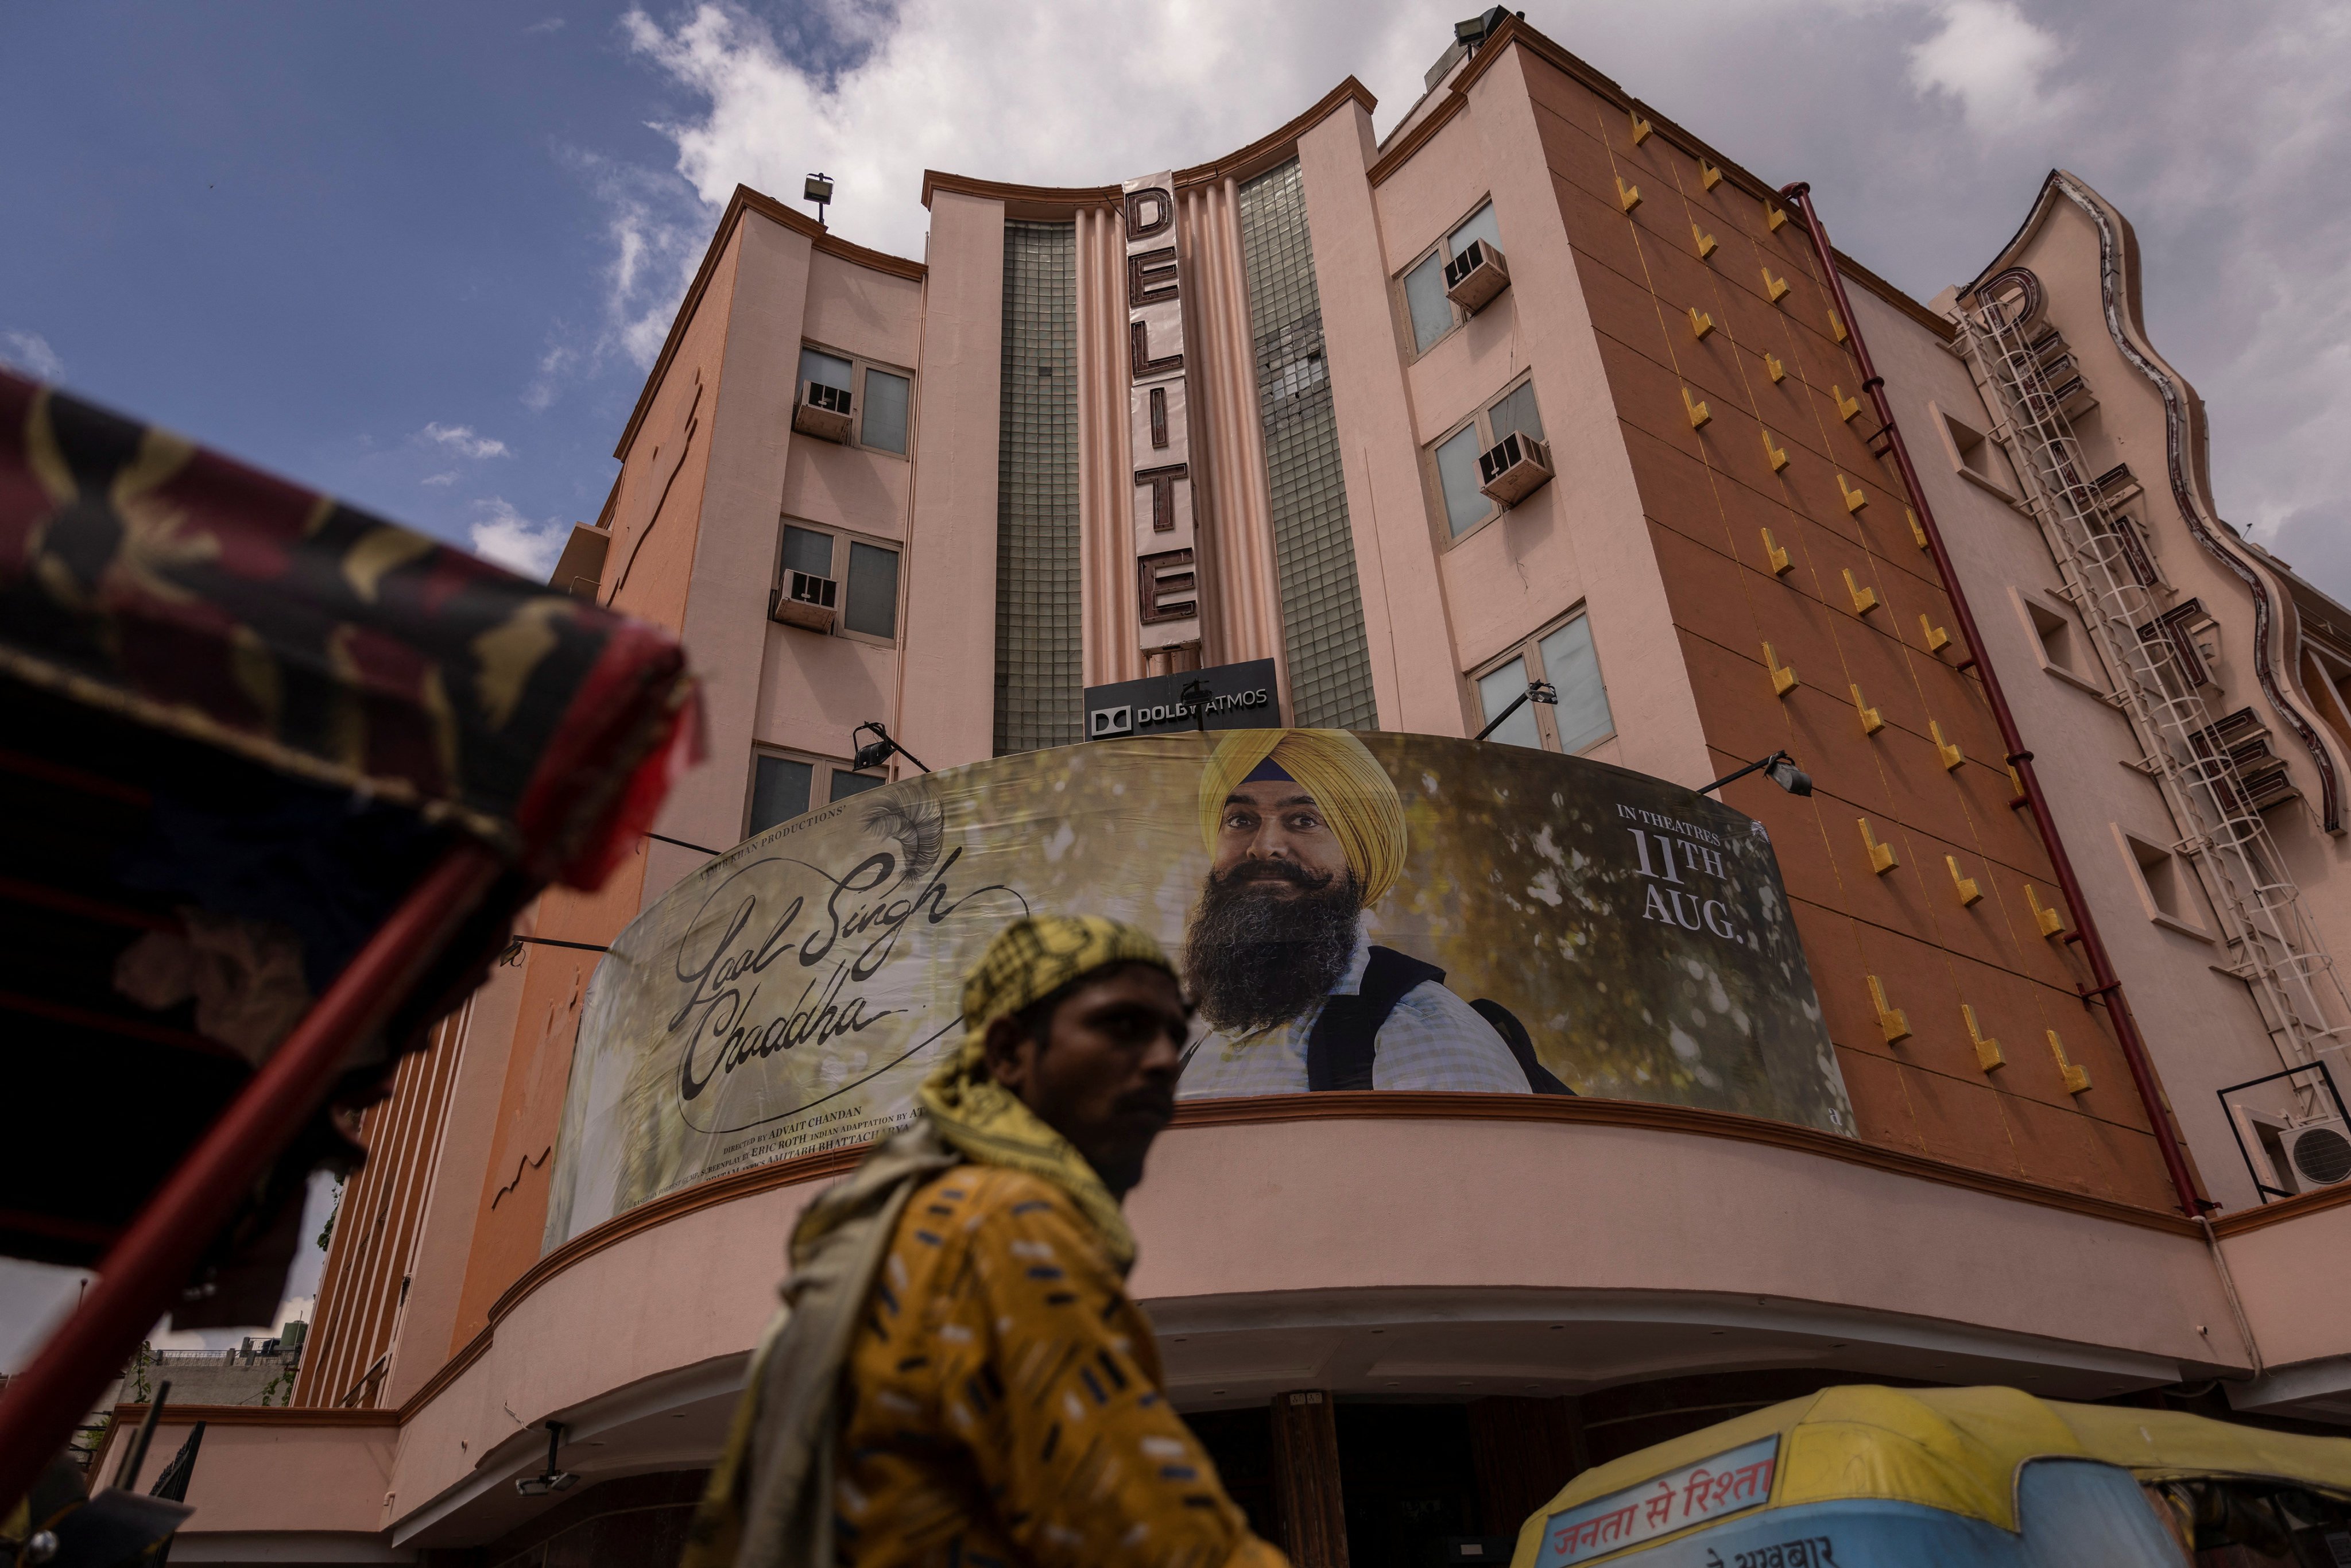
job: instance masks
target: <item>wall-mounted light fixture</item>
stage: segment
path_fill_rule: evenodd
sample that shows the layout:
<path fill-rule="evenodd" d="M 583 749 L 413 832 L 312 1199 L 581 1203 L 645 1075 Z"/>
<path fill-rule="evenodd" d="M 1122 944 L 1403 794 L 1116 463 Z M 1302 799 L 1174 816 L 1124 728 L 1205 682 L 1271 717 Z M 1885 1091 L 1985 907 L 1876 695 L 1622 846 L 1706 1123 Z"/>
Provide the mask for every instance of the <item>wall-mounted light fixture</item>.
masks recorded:
<path fill-rule="evenodd" d="M 1813 794 L 1813 779 L 1795 764 L 1788 752 L 1783 749 L 1758 761 L 1750 764 L 1700 789 L 1698 794 L 1709 793 L 1760 769 L 1774 783 L 1790 794 L 1803 797 Z"/>
<path fill-rule="evenodd" d="M 890 735 L 882 724 L 877 721 L 860 725 L 851 733 L 853 745 L 858 734 L 870 730 L 878 737 L 873 741 L 854 747 L 852 768 L 861 771 L 883 766 L 893 755 L 903 755 L 921 772 L 927 773 L 930 769 Z"/>

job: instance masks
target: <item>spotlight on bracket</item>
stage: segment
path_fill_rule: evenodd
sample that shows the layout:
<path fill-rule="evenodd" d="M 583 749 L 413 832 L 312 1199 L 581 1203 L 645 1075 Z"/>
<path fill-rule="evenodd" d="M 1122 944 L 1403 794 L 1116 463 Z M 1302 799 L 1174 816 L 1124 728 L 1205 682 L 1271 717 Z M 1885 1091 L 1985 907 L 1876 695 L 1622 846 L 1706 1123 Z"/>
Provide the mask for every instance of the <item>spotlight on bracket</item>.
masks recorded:
<path fill-rule="evenodd" d="M 539 1475 L 517 1479 L 514 1484 L 518 1495 L 528 1498 L 542 1497 L 565 1491 L 577 1483 L 580 1478 L 575 1474 L 561 1470 L 557 1466 L 557 1450 L 565 1429 L 561 1424 L 550 1420 L 546 1424 L 549 1433 L 549 1449 L 546 1469 Z"/>
<path fill-rule="evenodd" d="M 834 184 L 829 176 L 820 172 L 808 174 L 804 186 L 804 199 L 817 204 L 820 225 L 824 222 L 824 208 L 833 199 Z"/>
<path fill-rule="evenodd" d="M 1748 765 L 1700 789 L 1698 794 L 1709 793 L 1760 769 L 1772 782 L 1793 796 L 1805 797 L 1813 793 L 1813 787 L 1812 778 L 1797 766 L 1787 751 L 1780 750 L 1764 758 Z"/>

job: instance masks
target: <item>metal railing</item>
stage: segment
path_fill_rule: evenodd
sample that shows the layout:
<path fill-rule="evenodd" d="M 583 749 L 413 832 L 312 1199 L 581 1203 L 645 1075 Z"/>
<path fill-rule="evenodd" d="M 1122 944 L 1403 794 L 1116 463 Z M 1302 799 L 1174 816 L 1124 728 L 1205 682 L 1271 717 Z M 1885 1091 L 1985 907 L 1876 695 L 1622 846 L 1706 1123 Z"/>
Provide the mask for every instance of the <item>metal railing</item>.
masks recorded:
<path fill-rule="evenodd" d="M 2276 800 L 2257 798 L 2241 764 L 2262 751 L 2242 734 L 2249 715 L 2215 716 L 2202 694 L 2211 674 L 2176 612 L 2167 616 L 2169 591 L 2153 567 L 2146 542 L 2110 510 L 2084 458 L 2065 408 L 2088 393 L 2062 335 L 2040 326 L 2039 283 L 2017 270 L 1991 280 L 1962 319 L 1959 342 L 1996 419 L 1999 435 L 2064 577 L 2064 591 L 2087 629 L 2109 679 L 2111 701 L 2129 720 L 2143 754 L 2137 766 L 2158 783 L 2185 836 L 2174 848 L 2194 866 L 2225 929 L 2231 973 L 2249 985 L 2283 1068 L 2297 1069 L 2315 1061 L 2318 1051 L 2342 1045 L 2351 1024 L 2351 1003 L 2261 813 Z M 2322 1111 L 2313 1092 L 2305 1114 Z"/>

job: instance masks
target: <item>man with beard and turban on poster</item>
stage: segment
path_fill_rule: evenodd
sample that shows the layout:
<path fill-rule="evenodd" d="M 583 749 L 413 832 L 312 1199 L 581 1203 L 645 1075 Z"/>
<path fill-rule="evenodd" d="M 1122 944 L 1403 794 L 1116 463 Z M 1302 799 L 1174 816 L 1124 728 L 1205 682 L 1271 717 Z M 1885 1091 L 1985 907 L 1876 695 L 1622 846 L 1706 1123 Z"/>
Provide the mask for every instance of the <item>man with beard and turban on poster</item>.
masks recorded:
<path fill-rule="evenodd" d="M 1536 1061 L 1518 1021 L 1490 1001 L 1471 1005 L 1445 987 L 1442 969 L 1369 941 L 1363 918 L 1394 885 L 1406 857 L 1405 810 L 1391 779 L 1357 737 L 1341 730 L 1291 729 L 1225 731 L 1201 776 L 1197 807 L 1210 868 L 1186 932 L 1186 983 L 1203 1019 L 1215 1028 L 1188 1054 L 1179 1092 L 1187 1098 L 1362 1089 L 1507 1092 L 1570 1092 Z"/>

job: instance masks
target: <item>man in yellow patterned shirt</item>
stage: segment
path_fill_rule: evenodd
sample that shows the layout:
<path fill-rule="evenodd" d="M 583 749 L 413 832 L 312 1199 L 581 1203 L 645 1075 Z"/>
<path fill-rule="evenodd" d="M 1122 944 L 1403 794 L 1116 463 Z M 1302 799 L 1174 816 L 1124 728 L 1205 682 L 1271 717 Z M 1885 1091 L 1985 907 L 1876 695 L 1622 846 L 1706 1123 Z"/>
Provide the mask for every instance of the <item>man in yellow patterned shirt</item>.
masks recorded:
<path fill-rule="evenodd" d="M 1135 1249 L 1118 1202 L 1141 1177 L 1147 1147 L 1169 1119 L 1190 1018 L 1168 960 L 1147 933 L 1098 917 L 1030 916 L 998 935 L 964 983 L 962 1047 L 923 1084 L 924 1120 L 875 1147 L 851 1177 L 816 1200 L 794 1231 L 785 1312 L 768 1334 L 688 1543 L 685 1568 L 1285 1568 L 1280 1554 L 1251 1534 L 1196 1441 L 1166 1400 L 1152 1330 L 1123 1288 Z"/>

